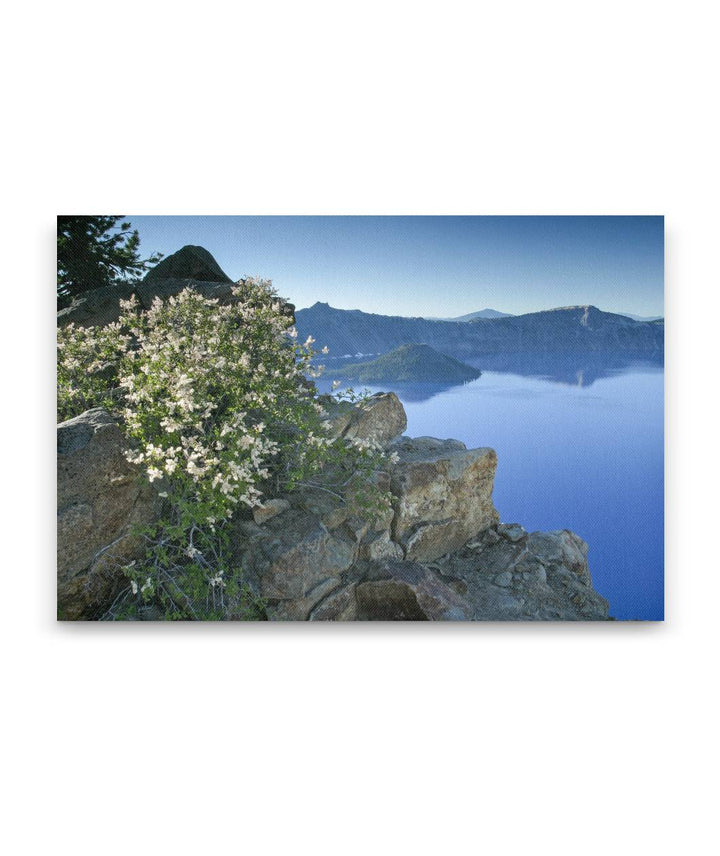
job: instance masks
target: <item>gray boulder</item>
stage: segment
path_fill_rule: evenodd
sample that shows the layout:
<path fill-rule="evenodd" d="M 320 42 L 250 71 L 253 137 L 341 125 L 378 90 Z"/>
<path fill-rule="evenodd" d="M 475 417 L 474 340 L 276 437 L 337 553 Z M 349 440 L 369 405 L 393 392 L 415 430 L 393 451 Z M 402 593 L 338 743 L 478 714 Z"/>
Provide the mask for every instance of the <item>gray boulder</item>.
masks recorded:
<path fill-rule="evenodd" d="M 422 561 L 431 560 L 459 548 L 479 532 L 497 523 L 499 518 L 492 502 L 492 491 L 497 459 L 495 451 L 489 448 L 468 449 L 458 441 L 424 437 L 413 439 L 404 437 L 390 446 L 400 459 L 390 470 L 390 485 L 395 513 L 392 528 L 394 540 L 402 546 L 407 559 Z"/>
<path fill-rule="evenodd" d="M 348 439 L 370 440 L 384 446 L 403 433 L 407 426 L 407 417 L 403 406 L 395 393 L 378 393 L 357 404 L 346 402 L 335 403 L 326 401 L 325 406 L 328 412 L 334 435 Z"/>
<path fill-rule="evenodd" d="M 459 593 L 433 570 L 418 563 L 390 559 L 371 562 L 359 562 L 344 575 L 339 586 L 328 593 L 309 613 L 309 621 L 400 621 L 465 620 L 470 617 L 470 609 Z"/>
<path fill-rule="evenodd" d="M 232 298 L 232 284 L 223 282 L 200 282 L 189 279 L 163 279 L 129 285 L 125 284 L 89 291 L 74 300 L 72 304 L 57 312 L 57 325 L 62 326 L 71 322 L 81 327 L 102 326 L 117 321 L 120 315 L 120 301 L 129 299 L 133 294 L 137 297 L 140 305 L 144 309 L 149 309 L 156 296 L 165 299 L 175 295 L 190 287 L 208 299 L 216 299 L 221 303 L 229 302 Z"/>
<path fill-rule="evenodd" d="M 419 563 L 403 561 L 388 561 L 375 565 L 373 576 L 381 578 L 363 581 L 356 586 L 357 620 L 467 620 L 471 614 L 470 605 L 431 569 Z"/>
<path fill-rule="evenodd" d="M 58 616 L 62 619 L 90 619 L 98 617 L 107 607 L 124 579 L 121 566 L 144 556 L 144 543 L 132 532 L 133 526 L 153 523 L 159 516 L 161 500 L 135 467 L 126 461 L 123 434 L 114 419 L 103 409 L 95 408 L 57 426 L 57 590 Z"/>
<path fill-rule="evenodd" d="M 118 284 L 88 291 L 73 300 L 71 304 L 57 312 L 57 326 L 63 326 L 70 323 L 83 327 L 96 326 L 104 326 L 118 320 L 120 313 L 120 301 L 129 299 L 137 288 L 131 284 Z"/>
<path fill-rule="evenodd" d="M 253 523 L 242 523 L 234 535 L 233 546 L 237 562 L 243 569 L 246 582 L 252 587 L 256 594 L 266 601 L 268 617 L 275 619 L 305 620 L 314 605 L 330 591 L 340 585 L 342 573 L 351 567 L 358 555 L 359 539 L 339 516 L 339 525 L 331 532 L 319 516 L 296 508 L 292 508 L 260 525 Z"/>

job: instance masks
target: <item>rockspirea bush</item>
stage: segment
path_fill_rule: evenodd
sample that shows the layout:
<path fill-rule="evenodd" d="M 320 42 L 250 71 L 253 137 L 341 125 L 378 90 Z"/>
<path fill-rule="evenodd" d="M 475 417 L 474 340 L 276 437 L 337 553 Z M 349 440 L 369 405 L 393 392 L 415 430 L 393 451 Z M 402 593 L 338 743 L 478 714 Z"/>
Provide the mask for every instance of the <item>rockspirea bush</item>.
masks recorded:
<path fill-rule="evenodd" d="M 333 438 L 325 410 L 308 378 L 316 374 L 312 337 L 300 345 L 291 319 L 269 281 L 246 280 L 233 289 L 233 301 L 223 305 L 190 289 L 164 301 L 157 297 L 147 312 L 133 299 L 122 303 L 119 321 L 101 328 L 62 327 L 58 332 L 58 420 L 67 419 L 95 406 L 104 406 L 120 418 L 129 442 L 128 460 L 139 466 L 165 499 L 167 512 L 158 524 L 141 532 L 148 546 L 145 560 L 124 568 L 129 582 L 108 615 L 123 618 L 143 604 L 155 603 L 168 618 L 257 618 L 262 609 L 242 581 L 241 569 L 233 567 L 228 546 L 229 523 L 239 509 L 253 509 L 267 496 L 308 483 L 350 499 L 361 513 L 371 517 L 387 509 L 388 498 L 374 486 L 374 475 L 384 462 L 382 451 L 372 443 Z"/>

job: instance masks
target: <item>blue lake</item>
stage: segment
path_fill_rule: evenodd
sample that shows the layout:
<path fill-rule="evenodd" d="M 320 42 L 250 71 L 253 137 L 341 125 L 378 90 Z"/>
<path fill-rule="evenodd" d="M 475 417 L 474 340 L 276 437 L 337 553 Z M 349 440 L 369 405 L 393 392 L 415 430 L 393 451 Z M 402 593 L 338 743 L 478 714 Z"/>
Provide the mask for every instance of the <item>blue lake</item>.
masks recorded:
<path fill-rule="evenodd" d="M 589 563 L 595 587 L 610 602 L 610 614 L 618 619 L 662 620 L 664 613 L 664 456 L 663 430 L 664 372 L 661 366 L 636 365 L 600 370 L 566 369 L 546 377 L 486 369 L 477 381 L 445 389 L 423 385 L 383 387 L 397 392 L 407 410 L 409 435 L 459 438 L 469 447 L 491 446 L 499 453 L 493 500 L 504 522 L 520 522 L 527 530 L 571 528 L 589 543 Z"/>

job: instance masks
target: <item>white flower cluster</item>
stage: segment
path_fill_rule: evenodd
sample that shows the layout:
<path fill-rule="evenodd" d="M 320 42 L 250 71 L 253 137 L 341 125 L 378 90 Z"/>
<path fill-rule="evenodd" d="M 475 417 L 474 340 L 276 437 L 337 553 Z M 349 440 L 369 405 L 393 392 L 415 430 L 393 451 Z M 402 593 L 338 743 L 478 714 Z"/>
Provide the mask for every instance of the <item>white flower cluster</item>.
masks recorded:
<path fill-rule="evenodd" d="M 138 446 L 128 455 L 133 463 L 144 465 L 150 482 L 166 478 L 202 502 L 216 520 L 229 516 L 238 502 L 251 507 L 260 504 L 262 493 L 259 484 L 269 477 L 272 463 L 282 450 L 266 422 L 295 422 L 316 411 L 316 404 L 299 382 L 310 357 L 309 346 L 291 346 L 293 330 L 267 282 L 246 280 L 242 288 L 233 289 L 234 300 L 224 306 L 189 289 L 163 303 L 158 297 L 147 312 L 139 312 L 135 301 L 122 302 L 121 325 L 131 331 L 133 346 L 127 349 L 118 381 L 125 403 L 122 413 L 128 433 Z"/>
<path fill-rule="evenodd" d="M 362 452 L 368 452 L 381 453 L 383 446 L 378 442 L 369 438 L 354 438 L 350 441 L 354 448 L 355 448 Z"/>
<path fill-rule="evenodd" d="M 233 290 L 233 299 L 224 306 L 190 288 L 163 302 L 158 296 L 145 312 L 135 297 L 121 303 L 120 321 L 102 328 L 77 328 L 70 324 L 58 332 L 58 386 L 59 418 L 67 418 L 93 406 L 104 405 L 120 413 L 133 446 L 128 458 L 145 469 L 149 481 L 161 483 L 162 493 L 176 499 L 179 491 L 217 521 L 227 517 L 238 503 L 253 506 L 261 503 L 261 485 L 279 465 L 275 462 L 298 446 L 298 438 L 309 435 L 311 444 L 320 446 L 323 440 L 312 433 L 323 410 L 303 381 L 310 369 L 312 336 L 301 346 L 291 320 L 268 281 L 244 279 Z M 111 368 L 111 384 L 105 370 Z"/>
<path fill-rule="evenodd" d="M 121 329 L 121 325 L 116 322 L 101 328 L 83 328 L 71 323 L 58 329 L 57 352 L 58 414 L 60 420 L 72 417 L 86 409 L 105 403 L 108 392 L 108 381 L 105 372 L 111 369 L 127 351 L 130 345 L 131 337 Z"/>

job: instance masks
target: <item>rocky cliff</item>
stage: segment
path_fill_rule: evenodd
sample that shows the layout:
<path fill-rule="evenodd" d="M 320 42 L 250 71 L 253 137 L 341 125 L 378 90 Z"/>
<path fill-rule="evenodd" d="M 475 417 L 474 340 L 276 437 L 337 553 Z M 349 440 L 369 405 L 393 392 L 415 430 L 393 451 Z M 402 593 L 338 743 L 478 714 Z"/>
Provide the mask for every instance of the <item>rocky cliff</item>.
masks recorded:
<path fill-rule="evenodd" d="M 608 618 L 608 604 L 593 588 L 587 561 L 587 544 L 569 531 L 527 533 L 519 524 L 501 524 L 491 498 L 497 460 L 492 448 L 468 449 L 459 441 L 401 436 L 407 421 L 401 404 L 393 393 L 380 394 L 359 405 L 338 407 L 332 416 L 335 432 L 349 437 L 372 438 L 396 452 L 383 481 L 392 494 L 392 510 L 373 524 L 354 515 L 344 498 L 310 487 L 269 501 L 250 518 L 236 523 L 232 538 L 233 552 L 249 586 L 264 600 L 269 620 L 603 620 Z M 61 619 L 93 619 L 101 617 L 125 583 L 121 567 L 143 555 L 144 546 L 133 534 L 133 524 L 152 522 L 160 513 L 160 499 L 124 459 L 122 433 L 107 412 L 93 410 L 58 426 L 58 608 Z"/>

